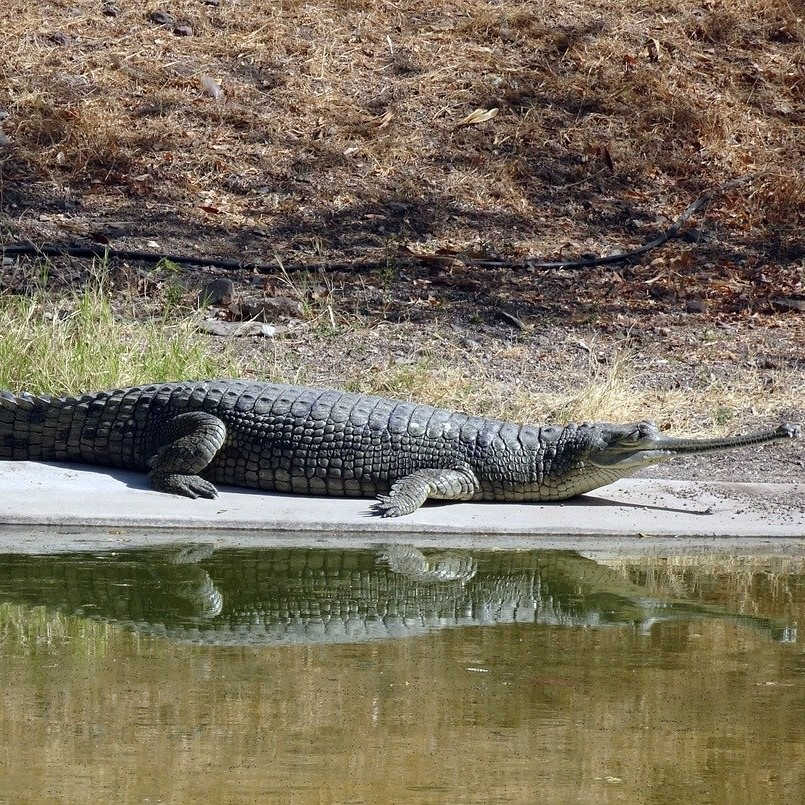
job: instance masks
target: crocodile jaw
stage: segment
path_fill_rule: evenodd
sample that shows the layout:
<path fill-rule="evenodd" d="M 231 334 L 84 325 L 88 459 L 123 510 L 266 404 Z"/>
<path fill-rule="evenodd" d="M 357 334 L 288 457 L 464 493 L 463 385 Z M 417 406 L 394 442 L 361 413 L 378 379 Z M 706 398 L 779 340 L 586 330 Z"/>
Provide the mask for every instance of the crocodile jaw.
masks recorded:
<path fill-rule="evenodd" d="M 589 463 L 597 467 L 614 470 L 621 474 L 627 474 L 642 467 L 662 462 L 679 455 L 695 454 L 732 449 L 750 445 L 757 445 L 775 441 L 794 439 L 801 437 L 801 426 L 786 423 L 776 429 L 743 436 L 702 439 L 675 438 L 663 436 L 654 424 L 649 422 L 642 422 L 629 425 L 608 427 L 603 433 L 605 445 L 593 450 L 588 457 Z"/>
<path fill-rule="evenodd" d="M 663 462 L 669 460 L 677 455 L 676 451 L 668 449 L 638 449 L 630 452 L 619 450 L 605 450 L 589 457 L 589 462 L 595 466 L 618 472 L 620 475 L 628 474 L 643 467 Z"/>

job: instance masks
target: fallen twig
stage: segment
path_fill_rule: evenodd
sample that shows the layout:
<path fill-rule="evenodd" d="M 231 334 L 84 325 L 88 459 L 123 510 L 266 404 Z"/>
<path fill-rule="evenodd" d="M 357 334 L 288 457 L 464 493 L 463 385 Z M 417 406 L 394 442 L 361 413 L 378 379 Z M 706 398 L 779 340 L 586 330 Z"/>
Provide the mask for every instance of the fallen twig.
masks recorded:
<path fill-rule="evenodd" d="M 157 264 L 162 261 L 232 270 L 251 270 L 260 273 L 274 273 L 278 265 L 231 259 L 114 248 L 103 245 L 53 244 L 38 244 L 30 242 L 0 246 L 0 253 L 6 256 L 29 255 L 50 257 L 59 256 L 106 259 L 112 258 Z M 501 267 L 539 269 L 576 269 L 620 263 L 640 256 L 679 236 L 683 225 L 715 196 L 750 179 L 748 175 L 707 190 L 691 203 L 660 236 L 641 246 L 629 251 L 598 257 L 583 258 L 575 260 L 543 261 L 536 258 L 525 258 L 517 261 L 467 258 L 456 254 L 454 258 L 466 264 L 487 267 Z M 371 260 L 336 263 L 323 263 L 321 267 L 331 270 L 370 270 L 386 268 L 389 262 L 385 259 L 375 261 Z M 425 260 L 415 256 L 404 261 L 408 265 Z M 310 264 L 297 267 L 311 269 Z"/>
<path fill-rule="evenodd" d="M 276 266 L 229 259 L 167 253 L 156 253 L 137 250 L 121 249 L 101 245 L 53 244 L 36 244 L 29 242 L 0 247 L 0 251 L 5 255 L 28 255 L 52 257 L 62 256 L 105 259 L 112 258 L 153 263 L 165 261 L 181 264 L 215 267 L 226 269 L 251 269 L 267 273 L 276 270 Z"/>
<path fill-rule="evenodd" d="M 714 197 L 733 187 L 748 181 L 752 177 L 746 176 L 728 182 L 706 191 L 696 199 L 676 218 L 668 229 L 651 241 L 635 249 L 610 255 L 563 261 L 542 261 L 535 258 L 527 258 L 517 262 L 474 259 L 465 262 L 481 266 L 514 267 L 519 265 L 526 268 L 561 269 L 579 269 L 588 267 L 618 263 L 640 256 L 662 245 L 672 239 L 678 237 L 684 224 Z"/>
<path fill-rule="evenodd" d="M 527 325 L 518 317 L 502 309 L 498 309 L 497 312 L 499 316 L 516 328 L 522 330 L 527 329 Z"/>

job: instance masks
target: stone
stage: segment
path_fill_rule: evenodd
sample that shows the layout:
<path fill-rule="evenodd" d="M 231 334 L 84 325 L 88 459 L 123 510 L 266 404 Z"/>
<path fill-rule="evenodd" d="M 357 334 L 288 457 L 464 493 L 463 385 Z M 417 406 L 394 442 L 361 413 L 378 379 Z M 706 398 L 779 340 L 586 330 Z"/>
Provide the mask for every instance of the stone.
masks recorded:
<path fill-rule="evenodd" d="M 50 41 L 59 46 L 67 46 L 72 42 L 72 38 L 63 32 L 58 31 L 50 34 L 47 37 Z"/>
<path fill-rule="evenodd" d="M 212 319 L 205 319 L 199 324 L 199 328 L 202 332 L 221 337 L 246 337 L 250 336 L 273 337 L 282 334 L 285 328 L 279 328 L 272 325 L 255 321 L 239 322 L 230 322 Z"/>
<path fill-rule="evenodd" d="M 147 18 L 152 22 L 158 25 L 171 26 L 176 22 L 173 16 L 163 10 L 155 10 L 148 13 Z"/>
<path fill-rule="evenodd" d="M 198 295 L 198 302 L 199 306 L 204 307 L 211 305 L 228 305 L 232 302 L 234 294 L 234 285 L 231 279 L 225 278 L 216 278 L 207 283 Z"/>

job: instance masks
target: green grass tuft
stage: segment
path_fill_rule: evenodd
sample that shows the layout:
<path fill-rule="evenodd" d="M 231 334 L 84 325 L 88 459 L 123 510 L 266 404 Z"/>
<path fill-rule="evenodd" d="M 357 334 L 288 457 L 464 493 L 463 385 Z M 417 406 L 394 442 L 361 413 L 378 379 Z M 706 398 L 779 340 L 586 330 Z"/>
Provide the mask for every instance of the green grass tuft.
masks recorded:
<path fill-rule="evenodd" d="M 81 292 L 62 300 L 51 300 L 39 291 L 27 297 L 12 296 L 0 297 L 0 388 L 58 395 L 162 381 L 236 375 L 240 372 L 236 360 L 228 349 L 214 350 L 218 343 L 203 338 L 196 331 L 194 318 L 173 309 L 159 317 L 136 322 L 126 321 L 115 313 L 110 296 L 101 277 Z"/>

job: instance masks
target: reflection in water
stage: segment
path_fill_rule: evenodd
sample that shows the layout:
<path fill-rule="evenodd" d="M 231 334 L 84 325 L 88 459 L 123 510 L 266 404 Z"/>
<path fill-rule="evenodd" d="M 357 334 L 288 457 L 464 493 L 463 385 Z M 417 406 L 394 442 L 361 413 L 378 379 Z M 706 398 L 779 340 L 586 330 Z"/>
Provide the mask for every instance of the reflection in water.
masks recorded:
<path fill-rule="evenodd" d="M 421 551 L 406 545 L 370 550 L 215 550 L 201 545 L 169 550 L 0 558 L 0 802 L 37 801 L 416 802 L 801 802 L 805 796 L 805 658 L 796 626 L 805 614 L 805 563 L 802 559 L 660 558 L 597 562 L 571 551 Z"/>
<path fill-rule="evenodd" d="M 8 556 L 0 560 L 0 599 L 54 608 L 62 612 L 123 624 L 140 632 L 215 644 L 346 642 L 412 637 L 439 629 L 514 623 L 532 623 L 568 626 L 631 625 L 644 631 L 660 620 L 728 617 L 768 632 L 776 640 L 796 643 L 796 625 L 754 614 L 730 612 L 725 608 L 656 595 L 610 568 L 572 551 L 422 552 L 412 546 L 395 545 L 379 550 L 314 550 L 304 549 L 220 550 L 201 545 L 168 550 L 112 553 L 90 557 L 80 554 L 45 557 Z"/>

